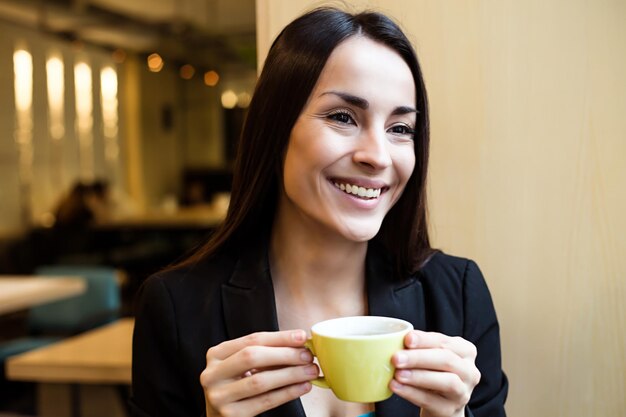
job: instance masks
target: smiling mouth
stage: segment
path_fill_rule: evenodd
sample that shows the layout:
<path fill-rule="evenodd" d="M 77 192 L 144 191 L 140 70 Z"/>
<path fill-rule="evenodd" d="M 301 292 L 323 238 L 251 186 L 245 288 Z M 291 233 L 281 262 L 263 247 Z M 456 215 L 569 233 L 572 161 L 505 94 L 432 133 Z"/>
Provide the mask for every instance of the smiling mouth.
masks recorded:
<path fill-rule="evenodd" d="M 345 193 L 356 197 L 368 200 L 378 198 L 382 192 L 382 188 L 366 188 L 355 185 L 333 182 L 334 186 L 339 189 Z"/>

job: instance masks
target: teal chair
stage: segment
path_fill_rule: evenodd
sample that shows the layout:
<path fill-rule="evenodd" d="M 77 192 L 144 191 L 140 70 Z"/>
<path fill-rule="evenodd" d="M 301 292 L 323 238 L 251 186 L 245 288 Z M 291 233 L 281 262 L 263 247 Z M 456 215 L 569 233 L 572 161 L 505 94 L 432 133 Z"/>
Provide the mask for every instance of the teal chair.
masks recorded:
<path fill-rule="evenodd" d="M 59 276 L 78 276 L 84 278 L 87 287 L 85 292 L 77 296 L 31 308 L 28 315 L 27 323 L 28 335 L 0 343 L 0 366 L 10 356 L 48 345 L 65 337 L 77 334 L 113 321 L 119 318 L 121 305 L 119 282 L 119 271 L 111 267 L 94 266 L 54 265 L 41 267 L 36 270 L 36 274 L 54 279 Z"/>

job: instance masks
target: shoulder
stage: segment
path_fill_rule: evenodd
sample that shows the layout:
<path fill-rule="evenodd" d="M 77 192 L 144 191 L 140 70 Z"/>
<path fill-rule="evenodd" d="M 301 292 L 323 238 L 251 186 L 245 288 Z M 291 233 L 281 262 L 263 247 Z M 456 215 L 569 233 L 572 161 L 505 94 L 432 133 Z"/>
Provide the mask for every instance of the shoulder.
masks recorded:
<path fill-rule="evenodd" d="M 476 263 L 472 260 L 467 258 L 451 255 L 437 250 L 425 263 L 421 269 L 422 272 L 430 275 L 435 274 L 451 276 L 461 276 L 465 274 L 468 268 L 477 268 Z"/>
<path fill-rule="evenodd" d="M 191 307 L 198 307 L 198 304 L 218 296 L 222 284 L 228 280 L 232 272 L 235 261 L 232 256 L 222 255 L 208 259 L 204 259 L 192 264 L 176 267 L 158 272 L 147 278 L 141 286 L 137 296 L 139 309 L 147 303 L 158 303 L 162 305 L 169 305 L 179 310 Z"/>
<path fill-rule="evenodd" d="M 483 280 L 482 272 L 474 260 L 451 255 L 441 252 L 435 252 L 426 262 L 418 272 L 418 274 L 423 282 L 434 285 L 458 287 L 463 286 L 467 280 Z"/>
<path fill-rule="evenodd" d="M 231 275 L 231 258 L 221 256 L 203 260 L 195 264 L 169 269 L 155 274 L 146 279 L 136 295 L 134 310 L 135 319 L 134 346 L 141 351 L 143 346 L 147 349 L 156 344 L 171 352 L 183 352 L 199 363 L 205 353 L 205 348 L 213 344 L 213 340 L 206 339 L 212 334 L 221 341 L 224 335 L 222 319 L 223 315 L 222 308 L 221 286 Z"/>
<path fill-rule="evenodd" d="M 205 288 L 221 284 L 228 279 L 236 261 L 235 257 L 228 255 L 220 255 L 209 258 L 203 259 L 197 262 L 180 266 L 176 266 L 156 273 L 147 279 L 147 283 L 158 282 L 173 290 L 183 287 L 192 289 Z"/>
<path fill-rule="evenodd" d="M 448 327 L 448 331 L 460 334 L 466 333 L 469 327 L 473 326 L 476 320 L 483 321 L 491 321 L 495 316 L 491 297 L 487 284 L 479 267 L 473 260 L 436 252 L 417 273 L 417 278 L 423 287 L 428 316 L 437 322 L 439 326 Z"/>

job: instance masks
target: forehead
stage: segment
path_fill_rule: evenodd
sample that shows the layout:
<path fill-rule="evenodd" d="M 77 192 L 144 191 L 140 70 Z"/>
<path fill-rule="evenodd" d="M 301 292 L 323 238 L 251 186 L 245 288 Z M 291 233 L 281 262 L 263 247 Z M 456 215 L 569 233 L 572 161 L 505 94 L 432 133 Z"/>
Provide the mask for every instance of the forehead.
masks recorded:
<path fill-rule="evenodd" d="M 383 44 L 362 36 L 353 36 L 338 45 L 329 57 L 322 71 L 315 87 L 311 95 L 313 99 L 327 91 L 334 90 L 351 93 L 368 100 L 394 105 L 415 105 L 415 83 L 411 72 L 408 66 L 397 52 Z"/>

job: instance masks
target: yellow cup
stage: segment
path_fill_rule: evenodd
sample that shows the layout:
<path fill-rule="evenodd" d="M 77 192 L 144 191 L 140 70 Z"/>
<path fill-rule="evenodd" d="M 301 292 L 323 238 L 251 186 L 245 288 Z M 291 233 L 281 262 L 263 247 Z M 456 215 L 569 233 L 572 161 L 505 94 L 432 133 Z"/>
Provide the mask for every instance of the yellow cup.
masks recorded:
<path fill-rule="evenodd" d="M 322 371 L 323 376 L 311 382 L 317 386 L 331 389 L 337 398 L 345 401 L 369 403 L 385 400 L 393 395 L 388 386 L 394 374 L 394 368 L 391 363 L 391 357 L 395 352 L 404 348 L 404 337 L 414 327 L 409 322 L 394 318 L 375 316 L 355 316 L 328 320 L 317 323 L 311 329 L 312 338 L 307 342 L 307 346 L 317 358 Z"/>

